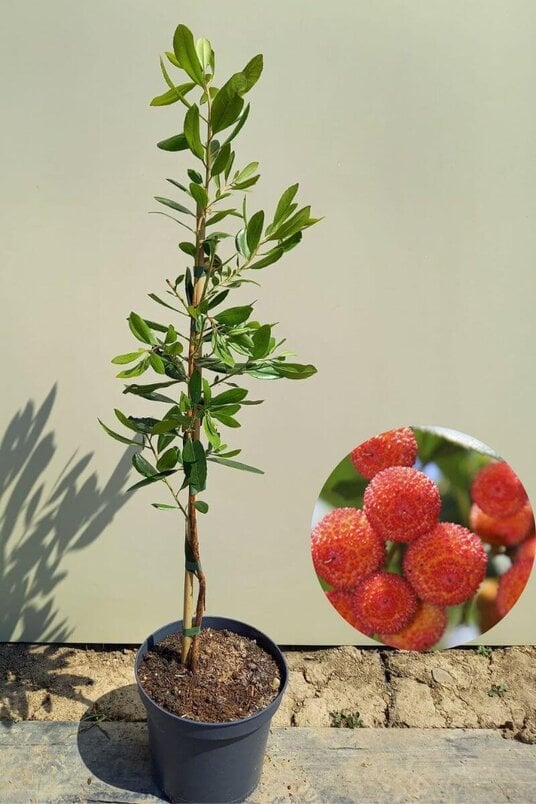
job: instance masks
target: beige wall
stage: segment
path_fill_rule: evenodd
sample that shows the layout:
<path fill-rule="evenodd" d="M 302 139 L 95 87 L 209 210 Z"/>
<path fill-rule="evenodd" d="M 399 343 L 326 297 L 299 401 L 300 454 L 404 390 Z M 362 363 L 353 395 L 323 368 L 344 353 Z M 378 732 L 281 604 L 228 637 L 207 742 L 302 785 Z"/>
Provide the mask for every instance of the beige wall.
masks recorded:
<path fill-rule="evenodd" d="M 97 415 L 111 422 L 111 407 L 125 401 L 108 359 L 132 344 L 124 320 L 130 309 L 155 316 L 154 305 L 143 297 L 180 268 L 174 224 L 146 214 L 176 163 L 153 144 L 173 132 L 174 109 L 149 109 L 148 100 L 162 88 L 157 61 L 179 21 L 214 40 L 220 69 L 236 70 L 255 52 L 265 52 L 265 75 L 255 91 L 251 123 L 242 138 L 242 159 L 258 158 L 264 170 L 258 203 L 273 204 L 280 189 L 299 178 L 304 197 L 325 220 L 285 262 L 265 271 L 259 313 L 276 321 L 302 359 L 318 364 L 318 377 L 301 384 L 260 384 L 266 405 L 248 409 L 235 442 L 244 448 L 244 458 L 266 469 L 264 478 L 215 469 L 208 496 L 212 509 L 201 534 L 209 585 L 208 610 L 253 622 L 284 643 L 351 643 L 356 637 L 325 601 L 312 573 L 308 545 L 310 516 L 324 478 L 347 451 L 369 435 L 402 424 L 443 424 L 477 436 L 509 459 L 536 501 L 534 438 L 535 159 L 536 6 L 533 2 L 367 1 L 178 2 L 27 0 L 4 5 L 0 48 L 3 120 L 0 129 L 3 199 L 1 213 L 3 366 L 0 434 L 8 429 L 1 452 L 3 531 L 0 556 L 0 639 L 134 642 L 179 614 L 181 591 L 181 539 L 172 516 L 154 511 L 148 503 L 165 498 L 148 489 L 124 500 L 118 494 L 127 480 L 120 447 L 98 431 Z M 516 608 L 488 637 L 495 643 L 535 642 L 536 578 Z M 54 482 L 74 452 L 74 459 L 54 490 Z M 57 396 L 44 402 L 56 382 Z M 21 473 L 15 465 L 30 454 Z"/>

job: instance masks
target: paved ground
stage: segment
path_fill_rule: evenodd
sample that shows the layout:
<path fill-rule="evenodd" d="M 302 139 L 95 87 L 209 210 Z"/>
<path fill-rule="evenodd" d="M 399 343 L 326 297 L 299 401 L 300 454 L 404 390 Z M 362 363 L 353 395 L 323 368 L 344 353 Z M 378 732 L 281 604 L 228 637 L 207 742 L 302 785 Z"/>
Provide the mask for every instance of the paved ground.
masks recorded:
<path fill-rule="evenodd" d="M 250 804 L 322 803 L 349 804 L 356 802 L 415 802 L 520 802 L 527 804 L 536 801 L 536 746 L 502 740 L 497 733 L 489 730 L 325 729 L 275 728 L 270 737 L 261 784 L 250 800 Z M 145 725 L 138 723 L 90 723 L 29 722 L 7 723 L 0 727 L 0 766 L 2 770 L 0 802 L 19 803 L 73 804 L 77 802 L 153 802 L 162 800 L 151 780 Z"/>
<path fill-rule="evenodd" d="M 337 723 L 368 727 L 455 728 L 486 728 L 499 730 L 502 735 L 528 742 L 536 742 L 536 647 L 494 649 L 489 656 L 466 649 L 426 654 L 343 647 L 324 650 L 286 651 L 290 674 L 289 690 L 273 723 L 278 726 L 327 727 Z M 132 679 L 135 650 L 86 650 L 69 647 L 0 644 L 0 719 L 65 721 L 97 716 L 108 720 L 139 721 L 146 717 Z"/>

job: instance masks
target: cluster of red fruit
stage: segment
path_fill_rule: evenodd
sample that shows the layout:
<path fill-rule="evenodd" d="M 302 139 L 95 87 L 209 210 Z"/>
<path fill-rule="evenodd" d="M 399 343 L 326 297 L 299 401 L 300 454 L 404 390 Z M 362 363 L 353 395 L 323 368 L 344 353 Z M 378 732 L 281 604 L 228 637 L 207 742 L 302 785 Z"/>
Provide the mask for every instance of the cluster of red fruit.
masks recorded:
<path fill-rule="evenodd" d="M 512 560 L 512 565 L 498 580 L 493 578 L 487 579 L 486 586 L 481 589 L 477 601 L 485 626 L 490 627 L 507 614 L 519 598 L 529 578 L 536 552 L 536 540 L 533 513 L 525 491 L 519 479 L 506 463 L 494 462 L 482 469 L 476 476 L 471 489 L 473 503 L 470 514 L 470 524 L 473 531 L 496 552 L 506 552 Z"/>
<path fill-rule="evenodd" d="M 357 629 L 367 635 L 377 634 L 383 642 L 395 647 L 422 651 L 436 645 L 447 626 L 447 607 L 465 602 L 475 595 L 486 574 L 487 555 L 479 536 L 459 524 L 439 521 L 441 500 L 437 486 L 426 474 L 413 468 L 417 455 L 417 442 L 411 428 L 402 428 L 379 435 L 360 445 L 349 455 L 356 469 L 369 481 L 364 494 L 363 510 L 348 507 L 333 510 L 318 523 L 311 534 L 312 557 L 317 575 L 333 588 L 326 595 L 342 616 Z M 493 466 L 499 466 L 504 480 L 506 463 L 491 464 L 478 474 L 473 487 L 473 498 L 483 514 L 490 516 L 487 498 L 496 500 L 495 512 L 507 510 L 508 517 L 517 513 L 512 497 L 523 491 L 522 506 L 528 501 L 520 483 L 513 488 L 494 473 L 485 472 Z M 402 575 L 388 571 L 387 542 L 404 544 Z"/>

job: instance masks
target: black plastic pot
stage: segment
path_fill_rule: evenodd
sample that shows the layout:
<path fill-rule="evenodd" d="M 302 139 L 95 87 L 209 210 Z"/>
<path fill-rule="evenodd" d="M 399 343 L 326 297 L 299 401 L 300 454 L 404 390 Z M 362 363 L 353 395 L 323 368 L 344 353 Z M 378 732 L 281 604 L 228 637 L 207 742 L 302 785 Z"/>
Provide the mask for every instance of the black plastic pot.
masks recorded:
<path fill-rule="evenodd" d="M 151 635 L 140 647 L 135 661 L 135 675 L 141 699 L 147 711 L 149 737 L 155 780 L 171 802 L 219 802 L 240 802 L 247 798 L 257 786 L 260 779 L 271 719 L 279 707 L 288 680 L 288 669 L 283 655 L 277 646 L 264 634 L 251 626 L 235 620 L 218 617 L 204 617 L 203 627 L 229 631 L 253 640 L 273 657 L 279 667 L 281 683 L 278 695 L 268 707 L 249 717 L 237 721 L 222 723 L 204 723 L 182 718 L 167 711 L 154 702 L 143 689 L 138 678 L 138 670 L 146 652 L 167 636 L 181 630 L 183 622 L 179 621 L 164 626 Z"/>

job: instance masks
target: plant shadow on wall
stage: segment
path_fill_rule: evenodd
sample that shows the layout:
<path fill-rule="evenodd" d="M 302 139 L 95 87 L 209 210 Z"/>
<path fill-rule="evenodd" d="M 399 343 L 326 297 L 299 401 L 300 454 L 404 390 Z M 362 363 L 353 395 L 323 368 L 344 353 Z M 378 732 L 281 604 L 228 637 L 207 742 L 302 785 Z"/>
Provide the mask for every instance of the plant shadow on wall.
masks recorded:
<path fill-rule="evenodd" d="M 38 408 L 31 399 L 12 419 L 0 443 L 0 637 L 3 641 L 65 643 L 73 633 L 68 620 L 62 617 L 55 606 L 54 589 L 67 575 L 61 564 L 68 553 L 87 547 L 99 537 L 128 498 L 125 494 L 130 464 L 130 449 L 126 451 L 108 480 L 101 487 L 95 472 L 89 469 L 93 453 L 78 456 L 76 449 L 64 466 L 54 467 L 57 451 L 55 433 L 50 429 L 49 421 L 56 397 L 56 385 Z M 27 693 L 33 688 L 42 688 L 48 676 L 53 684 L 68 663 L 69 652 L 57 645 L 47 645 L 37 651 L 29 645 L 0 645 L 0 719 L 26 718 L 30 714 Z M 63 677 L 61 687 L 65 696 L 87 701 L 75 688 L 89 683 L 89 679 L 81 676 Z"/>

